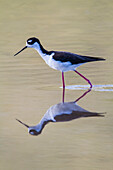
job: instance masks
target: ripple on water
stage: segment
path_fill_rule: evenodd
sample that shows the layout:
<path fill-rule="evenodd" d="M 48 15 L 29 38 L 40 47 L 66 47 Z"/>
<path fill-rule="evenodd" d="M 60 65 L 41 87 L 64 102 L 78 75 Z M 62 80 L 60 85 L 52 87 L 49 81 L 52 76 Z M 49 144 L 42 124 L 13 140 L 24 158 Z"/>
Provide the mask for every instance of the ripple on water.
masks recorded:
<path fill-rule="evenodd" d="M 107 84 L 103 85 L 93 85 L 92 90 L 97 91 L 113 91 L 113 84 Z M 85 90 L 90 87 L 88 86 L 90 85 L 69 85 L 71 86 L 66 86 L 66 89 L 75 90 Z"/>

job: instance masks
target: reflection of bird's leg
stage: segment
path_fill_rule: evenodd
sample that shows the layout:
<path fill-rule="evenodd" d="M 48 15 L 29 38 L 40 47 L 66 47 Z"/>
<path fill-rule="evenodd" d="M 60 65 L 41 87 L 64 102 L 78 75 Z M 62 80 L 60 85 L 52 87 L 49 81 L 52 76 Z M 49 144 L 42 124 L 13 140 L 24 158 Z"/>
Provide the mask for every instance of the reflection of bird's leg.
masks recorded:
<path fill-rule="evenodd" d="M 88 93 L 92 90 L 90 89 L 92 88 L 88 89 L 85 93 L 75 100 L 75 102 L 77 102 L 81 99 Z"/>
<path fill-rule="evenodd" d="M 64 102 L 65 90 L 65 84 L 64 77 L 64 73 L 62 71 L 62 79 L 63 87 L 63 91 L 62 102 Z"/>
<path fill-rule="evenodd" d="M 91 89 L 92 87 L 92 83 L 89 81 L 91 80 L 89 80 L 84 76 L 80 73 L 78 71 L 74 70 L 74 71 L 79 75 L 85 80 L 89 83 L 90 87 Z"/>

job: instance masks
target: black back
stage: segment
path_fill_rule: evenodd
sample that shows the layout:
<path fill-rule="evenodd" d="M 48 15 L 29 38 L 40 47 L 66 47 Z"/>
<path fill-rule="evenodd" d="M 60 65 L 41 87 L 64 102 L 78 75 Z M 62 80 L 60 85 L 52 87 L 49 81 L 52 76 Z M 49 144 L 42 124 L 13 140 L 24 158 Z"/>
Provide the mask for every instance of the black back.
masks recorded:
<path fill-rule="evenodd" d="M 70 62 L 72 64 L 77 64 L 89 62 L 96 61 L 104 60 L 106 59 L 95 57 L 86 56 L 78 55 L 73 53 L 65 52 L 59 52 L 55 51 L 55 55 L 53 57 L 54 60 L 64 62 Z"/>

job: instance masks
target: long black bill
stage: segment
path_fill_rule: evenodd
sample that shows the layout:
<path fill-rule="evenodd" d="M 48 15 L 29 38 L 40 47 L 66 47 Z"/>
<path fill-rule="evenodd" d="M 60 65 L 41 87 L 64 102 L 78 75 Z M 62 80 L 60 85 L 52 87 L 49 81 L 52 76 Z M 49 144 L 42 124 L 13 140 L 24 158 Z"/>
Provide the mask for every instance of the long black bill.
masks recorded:
<path fill-rule="evenodd" d="M 28 47 L 26 46 L 14 55 L 15 57 L 17 55 L 25 49 Z"/>
<path fill-rule="evenodd" d="M 17 119 L 16 119 L 18 122 L 22 124 L 28 128 L 30 127 L 26 124 Z"/>

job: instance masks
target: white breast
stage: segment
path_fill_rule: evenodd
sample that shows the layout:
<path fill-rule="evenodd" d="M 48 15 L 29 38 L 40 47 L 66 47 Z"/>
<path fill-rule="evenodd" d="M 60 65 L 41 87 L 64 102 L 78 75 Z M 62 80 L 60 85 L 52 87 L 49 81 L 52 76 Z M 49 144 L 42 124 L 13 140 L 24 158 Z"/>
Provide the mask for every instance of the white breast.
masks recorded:
<path fill-rule="evenodd" d="M 62 72 L 71 71 L 75 70 L 75 68 L 83 64 L 84 63 L 80 64 L 76 64 L 72 65 L 71 62 L 65 62 L 57 61 L 53 59 L 54 51 L 51 55 L 41 54 L 40 54 L 42 58 L 43 58 L 46 63 L 47 64 L 52 68 L 56 70 L 58 70 Z"/>
<path fill-rule="evenodd" d="M 52 54 L 49 58 L 48 62 L 45 62 L 52 68 L 58 70 L 62 72 L 72 71 L 76 69 L 76 67 L 77 67 L 83 64 L 84 63 L 80 64 L 76 64 L 72 65 L 71 62 L 63 62 L 54 60 L 52 57 L 54 54 Z"/>

